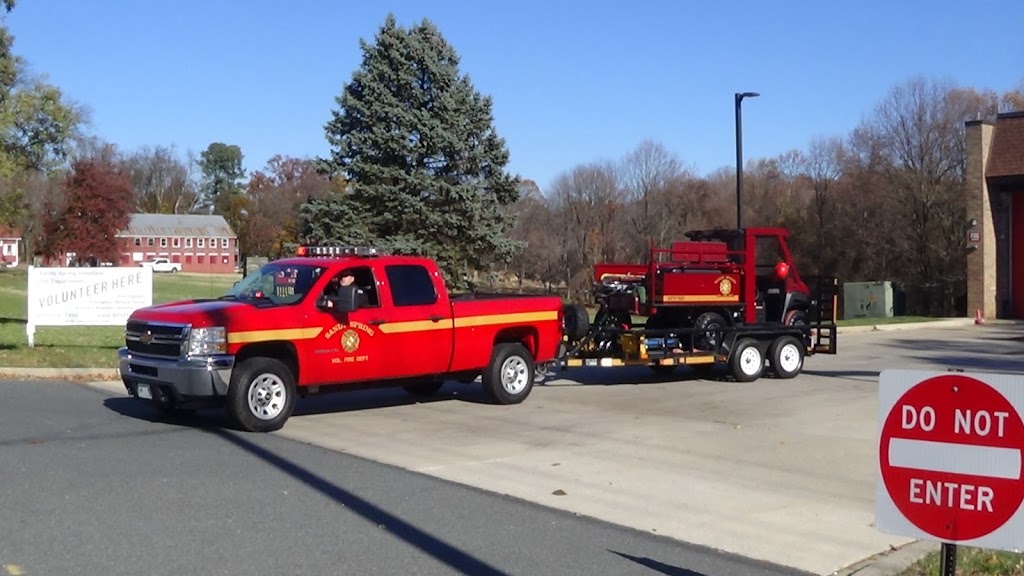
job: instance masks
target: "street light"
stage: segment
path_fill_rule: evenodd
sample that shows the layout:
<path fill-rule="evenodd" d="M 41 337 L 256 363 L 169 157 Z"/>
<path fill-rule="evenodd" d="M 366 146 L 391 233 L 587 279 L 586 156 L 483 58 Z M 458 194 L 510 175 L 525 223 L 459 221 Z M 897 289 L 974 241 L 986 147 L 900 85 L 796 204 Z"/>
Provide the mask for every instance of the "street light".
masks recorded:
<path fill-rule="evenodd" d="M 742 158 L 742 126 L 741 103 L 745 97 L 757 97 L 760 93 L 752 92 L 744 92 L 742 93 L 735 93 L 735 113 L 736 135 L 736 164 L 737 162 L 736 190 L 737 228 L 743 229 L 742 216 L 742 173 L 743 169 Z"/>

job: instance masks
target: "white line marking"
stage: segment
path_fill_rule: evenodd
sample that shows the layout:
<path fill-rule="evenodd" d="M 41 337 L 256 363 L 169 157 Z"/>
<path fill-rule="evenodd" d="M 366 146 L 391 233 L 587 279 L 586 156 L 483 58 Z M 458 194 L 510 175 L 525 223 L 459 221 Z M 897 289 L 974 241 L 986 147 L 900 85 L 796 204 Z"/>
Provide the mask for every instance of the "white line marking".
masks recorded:
<path fill-rule="evenodd" d="M 889 445 L 889 461 L 891 466 L 952 473 L 1011 479 L 1019 479 L 1021 472 L 1021 453 L 1020 449 L 979 446 L 897 438 L 892 438 Z"/>

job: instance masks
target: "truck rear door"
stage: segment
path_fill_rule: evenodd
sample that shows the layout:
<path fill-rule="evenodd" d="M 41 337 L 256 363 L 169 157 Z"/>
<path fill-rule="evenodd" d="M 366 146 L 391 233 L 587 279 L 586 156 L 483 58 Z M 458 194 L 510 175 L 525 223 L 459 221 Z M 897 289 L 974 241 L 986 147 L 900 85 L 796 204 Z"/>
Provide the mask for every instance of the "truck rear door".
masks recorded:
<path fill-rule="evenodd" d="M 381 294 L 390 302 L 382 308 L 383 316 L 371 319 L 379 331 L 380 353 L 388 355 L 390 359 L 385 368 L 389 377 L 396 378 L 442 374 L 448 371 L 453 349 L 454 326 L 449 299 L 437 268 L 414 261 L 402 262 L 386 262 L 383 267 L 384 289 Z"/>

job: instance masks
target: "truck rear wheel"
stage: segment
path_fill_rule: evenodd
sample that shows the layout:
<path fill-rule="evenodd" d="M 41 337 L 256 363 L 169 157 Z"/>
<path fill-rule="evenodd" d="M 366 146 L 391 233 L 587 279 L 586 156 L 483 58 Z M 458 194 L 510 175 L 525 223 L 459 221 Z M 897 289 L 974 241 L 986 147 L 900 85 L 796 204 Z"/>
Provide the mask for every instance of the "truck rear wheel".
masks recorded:
<path fill-rule="evenodd" d="M 489 364 L 482 374 L 482 382 L 485 394 L 492 400 L 500 404 L 517 404 L 525 400 L 532 390 L 534 382 L 535 364 L 532 356 L 522 344 L 516 343 L 501 343 L 494 346 Z"/>
<path fill-rule="evenodd" d="M 227 395 L 227 413 L 230 420 L 244 430 L 252 432 L 268 432 L 280 429 L 293 412 L 296 399 L 296 386 L 293 374 L 285 364 L 274 358 L 255 357 L 245 360 L 234 371 Z"/>
<path fill-rule="evenodd" d="M 750 338 L 742 338 L 736 342 L 729 359 L 731 371 L 735 379 L 740 382 L 751 382 L 757 380 L 762 375 L 765 365 L 765 358 L 757 340 Z"/>
<path fill-rule="evenodd" d="M 804 349 L 799 340 L 793 336 L 782 336 L 774 341 L 769 348 L 769 359 L 774 375 L 781 379 L 789 379 L 798 375 L 802 370 L 804 359 Z"/>

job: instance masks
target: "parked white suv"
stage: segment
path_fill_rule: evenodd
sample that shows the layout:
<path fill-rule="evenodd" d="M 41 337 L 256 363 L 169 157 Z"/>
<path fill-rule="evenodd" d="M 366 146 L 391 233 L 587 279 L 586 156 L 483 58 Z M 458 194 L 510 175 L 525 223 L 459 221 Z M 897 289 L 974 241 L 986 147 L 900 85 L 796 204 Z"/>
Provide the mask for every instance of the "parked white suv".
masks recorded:
<path fill-rule="evenodd" d="M 175 273 L 181 271 L 182 267 L 181 263 L 172 262 L 166 258 L 154 258 L 154 259 L 140 263 L 140 266 L 152 268 L 153 272 L 168 272 Z"/>

